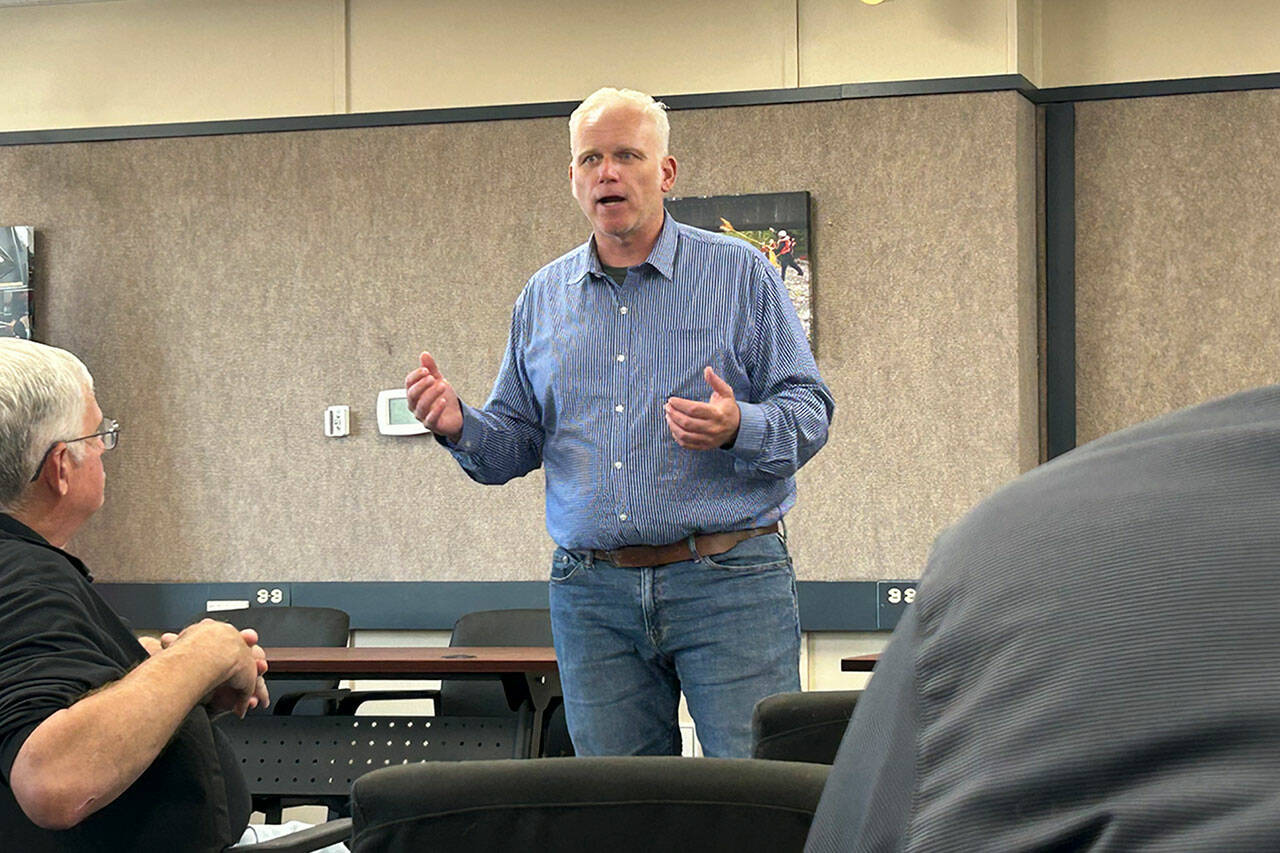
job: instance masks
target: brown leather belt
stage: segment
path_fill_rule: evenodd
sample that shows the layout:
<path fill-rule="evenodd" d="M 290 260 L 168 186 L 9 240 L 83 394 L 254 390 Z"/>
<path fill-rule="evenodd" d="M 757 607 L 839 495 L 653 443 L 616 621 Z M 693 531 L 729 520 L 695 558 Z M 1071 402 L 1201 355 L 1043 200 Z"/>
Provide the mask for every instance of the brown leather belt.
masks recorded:
<path fill-rule="evenodd" d="M 640 545 L 626 547 L 611 551 L 591 550 L 592 559 L 611 562 L 620 567 L 652 567 L 726 553 L 742 541 L 759 536 L 778 532 L 779 525 L 775 523 L 767 526 L 743 530 L 698 535 L 688 539 L 660 546 Z"/>

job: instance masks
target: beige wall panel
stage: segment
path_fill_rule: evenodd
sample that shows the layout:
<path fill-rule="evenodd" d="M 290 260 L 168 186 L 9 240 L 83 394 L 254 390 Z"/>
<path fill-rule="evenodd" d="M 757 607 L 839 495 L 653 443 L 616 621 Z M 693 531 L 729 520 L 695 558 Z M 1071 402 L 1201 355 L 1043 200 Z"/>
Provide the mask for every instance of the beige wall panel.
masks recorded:
<path fill-rule="evenodd" d="M 1042 54 L 1042 8 L 1043 0 L 1013 0 L 1016 4 L 1015 18 L 1016 46 L 1016 66 L 1015 70 L 1020 73 L 1034 85 L 1040 86 L 1043 75 Z"/>
<path fill-rule="evenodd" d="M 502 354 L 511 305 L 523 282 L 546 258 L 575 244 L 582 232 L 564 174 L 561 120 L 86 144 L 0 150 L 3 185 L 43 188 L 17 215 L 0 199 L 0 220 L 36 222 L 45 259 L 41 321 L 46 339 L 81 353 L 98 379 L 100 403 L 124 424 L 125 440 L 108 461 L 108 502 L 74 543 L 105 579 L 173 580 L 279 578 L 288 580 L 453 579 L 536 577 L 546 566 L 539 474 L 499 490 L 473 486 L 449 456 L 427 439 L 381 437 L 373 415 L 377 390 L 400 386 L 423 348 L 433 349 L 465 398 L 483 402 Z M 352 405 L 353 435 L 342 440 L 322 437 L 322 410 L 333 403 Z M 523 163 L 521 170 L 492 171 L 492 159 Z"/>
<path fill-rule="evenodd" d="M 458 0 L 350 0 L 350 104 L 354 112 L 580 99 L 602 85 L 627 86 L 658 94 L 792 87 L 796 85 L 795 4 L 790 0 L 717 0 L 701 3 L 666 0 L 638 4 L 529 0 L 477 4 Z"/>
<path fill-rule="evenodd" d="M 1036 109 L 1030 102 L 1018 99 L 1015 158 L 1017 203 L 1016 223 L 1017 303 L 1019 331 L 1018 338 L 1019 419 L 1018 460 L 1020 472 L 1029 470 L 1040 463 L 1042 411 L 1040 360 L 1041 356 L 1040 311 L 1042 282 L 1037 225 L 1040 220 L 1038 137 Z"/>
<path fill-rule="evenodd" d="M 796 562 L 803 577 L 822 578 L 916 577 L 935 534 L 991 489 L 1019 474 L 1022 449 L 1019 372 L 1025 332 L 1018 298 L 1035 280 L 1020 281 L 1018 125 L 1032 115 L 1014 93 L 878 100 L 743 109 L 739 126 L 745 138 L 765 138 L 787 157 L 784 164 L 737 156 L 738 137 L 716 131 L 723 112 L 677 113 L 672 146 L 684 156 L 679 193 L 692 195 L 809 188 L 813 196 L 818 361 L 838 403 L 830 445 L 801 471 L 799 503 L 790 517 Z"/>
<path fill-rule="evenodd" d="M 1189 2 L 1185 0 L 1042 0 L 1043 86 L 1081 85 L 1171 78 L 1280 72 L 1280 5 L 1274 0 L 1216 0 L 1212 2 Z"/>
<path fill-rule="evenodd" d="M 422 348 L 431 348 L 466 400 L 485 399 L 503 350 L 511 305 L 528 274 L 586 237 L 586 224 L 567 190 L 563 118 L 526 121 L 0 148 L 0 221 L 35 224 L 40 248 L 38 327 L 43 338 L 81 353 L 98 378 L 102 408 L 125 425 L 121 446 L 108 457 L 108 503 L 72 544 L 105 580 L 495 580 L 544 578 L 551 547 L 544 531 L 540 474 L 498 489 L 474 485 L 432 440 L 380 437 L 372 419 L 376 391 L 400 384 Z M 678 192 L 689 195 L 807 189 L 812 192 L 817 358 L 839 404 L 830 443 L 801 473 L 799 506 L 790 518 L 798 570 L 805 579 L 848 579 L 917 575 L 934 534 L 984 494 L 1017 474 L 1026 452 L 1021 377 L 1028 341 L 1022 309 L 1029 283 L 1021 256 L 1028 104 L 1012 92 L 676 112 L 672 148 L 683 161 Z M 351 404 L 355 428 L 348 439 L 322 437 L 323 408 Z M 761 138 L 781 155 L 760 156 Z"/>
<path fill-rule="evenodd" d="M 4 98 L 0 100 L 0 131 L 176 122 L 324 113 L 343 109 L 336 99 L 334 80 L 345 76 L 341 63 L 342 3 L 334 0 L 127 0 L 113 3 L 44 6 L 0 9 L 0 33 L 4 33 Z"/>
<path fill-rule="evenodd" d="M 1233 391 L 1280 380 L 1280 299 L 1276 298 L 1280 274 L 1280 222 L 1275 209 L 1280 193 L 1280 161 L 1274 143 L 1280 136 L 1280 91 L 1249 92 L 1083 103 L 1076 109 L 1076 284 L 1077 430 L 1079 443 L 1148 418 Z"/>
<path fill-rule="evenodd" d="M 1011 73 L 1015 70 L 1009 58 L 1011 4 L 1006 0 L 913 0 L 870 6 L 850 0 L 799 0 L 800 86 Z"/>

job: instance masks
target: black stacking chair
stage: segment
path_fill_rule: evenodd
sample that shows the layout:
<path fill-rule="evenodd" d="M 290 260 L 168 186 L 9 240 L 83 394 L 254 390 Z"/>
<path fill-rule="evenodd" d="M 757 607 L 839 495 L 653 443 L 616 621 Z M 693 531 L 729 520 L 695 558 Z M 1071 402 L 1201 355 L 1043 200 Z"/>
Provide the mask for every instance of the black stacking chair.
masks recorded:
<path fill-rule="evenodd" d="M 346 647 L 349 639 L 349 615 L 340 609 L 323 607 L 287 606 L 274 606 L 225 611 L 206 611 L 198 615 L 195 621 L 207 618 L 228 622 L 239 628 L 253 628 L 258 632 L 260 644 L 268 650 L 272 647 Z M 302 680 L 273 677 L 268 670 L 266 681 L 272 699 L 268 709 L 255 709 L 249 713 L 294 714 L 330 714 L 338 712 L 338 702 L 347 692 L 338 690 L 338 680 Z"/>
<path fill-rule="evenodd" d="M 509 706 L 506 692 L 501 682 L 494 680 L 462 679 L 442 679 L 439 691 L 364 691 L 352 694 L 340 703 L 341 713 L 352 713 L 361 703 L 372 700 L 427 697 L 433 700 L 435 714 L 441 718 L 458 717 L 509 718 L 520 714 L 531 720 L 533 711 L 527 707 L 514 710 Z M 548 609 L 500 609 L 468 613 L 459 618 L 453 628 L 449 646 L 553 646 L 550 613 Z M 540 757 L 557 757 L 574 755 L 565 720 L 562 701 L 553 699 L 544 716 Z M 558 684 L 552 686 L 558 695 Z"/>
<path fill-rule="evenodd" d="M 504 609 L 472 612 L 464 615 L 454 624 L 450 646 L 553 646 L 550 613 L 549 609 Z M 511 714 L 502 684 L 491 681 L 453 679 L 442 682 L 439 713 L 445 715 L 482 716 Z M 559 757 L 574 755 L 565 720 L 562 700 L 554 700 L 544 716 L 542 743 L 539 757 Z"/>

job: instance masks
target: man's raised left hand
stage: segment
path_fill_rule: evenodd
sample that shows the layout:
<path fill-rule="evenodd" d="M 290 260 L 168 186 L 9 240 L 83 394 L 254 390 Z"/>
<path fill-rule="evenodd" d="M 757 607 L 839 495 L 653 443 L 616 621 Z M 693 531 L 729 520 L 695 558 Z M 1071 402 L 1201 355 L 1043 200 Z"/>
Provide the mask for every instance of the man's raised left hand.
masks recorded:
<path fill-rule="evenodd" d="M 732 446 L 738 431 L 740 420 L 740 412 L 732 388 L 708 366 L 704 370 L 704 378 L 712 391 L 709 401 L 703 402 L 675 397 L 668 398 L 664 408 L 666 421 L 673 437 L 681 447 L 694 450 L 707 450 Z"/>

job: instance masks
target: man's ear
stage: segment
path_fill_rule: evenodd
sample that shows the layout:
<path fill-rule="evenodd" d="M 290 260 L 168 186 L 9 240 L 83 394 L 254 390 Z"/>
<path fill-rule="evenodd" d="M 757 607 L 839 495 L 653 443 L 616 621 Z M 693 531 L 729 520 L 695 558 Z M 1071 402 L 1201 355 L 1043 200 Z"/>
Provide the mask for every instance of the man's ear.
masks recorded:
<path fill-rule="evenodd" d="M 71 469 L 74 462 L 70 449 L 65 443 L 59 443 L 50 453 L 40 477 L 59 497 L 64 496 L 69 492 L 70 484 Z"/>
<path fill-rule="evenodd" d="M 678 168 L 676 159 L 672 156 L 668 155 L 663 158 L 661 166 L 662 174 L 661 190 L 665 193 L 670 191 L 674 185 L 676 178 Z"/>

